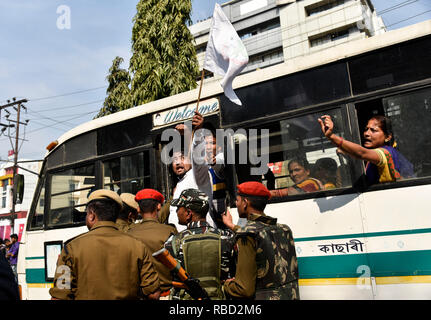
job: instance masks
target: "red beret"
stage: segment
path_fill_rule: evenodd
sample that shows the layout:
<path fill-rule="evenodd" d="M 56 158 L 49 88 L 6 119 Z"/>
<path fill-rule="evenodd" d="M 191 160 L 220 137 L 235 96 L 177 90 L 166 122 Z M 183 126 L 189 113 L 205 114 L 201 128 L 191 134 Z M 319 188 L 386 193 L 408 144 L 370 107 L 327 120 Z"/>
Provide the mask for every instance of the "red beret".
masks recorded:
<path fill-rule="evenodd" d="M 239 195 L 249 196 L 264 197 L 269 199 L 271 198 L 271 194 L 270 192 L 262 183 L 254 181 L 249 181 L 251 182 L 245 182 L 239 185 L 237 185 L 237 190 Z"/>
<path fill-rule="evenodd" d="M 157 190 L 151 189 L 143 189 L 138 192 L 135 197 L 135 201 L 138 201 L 148 199 L 152 199 L 157 201 L 163 204 L 164 200 L 164 196 L 159 192 Z"/>

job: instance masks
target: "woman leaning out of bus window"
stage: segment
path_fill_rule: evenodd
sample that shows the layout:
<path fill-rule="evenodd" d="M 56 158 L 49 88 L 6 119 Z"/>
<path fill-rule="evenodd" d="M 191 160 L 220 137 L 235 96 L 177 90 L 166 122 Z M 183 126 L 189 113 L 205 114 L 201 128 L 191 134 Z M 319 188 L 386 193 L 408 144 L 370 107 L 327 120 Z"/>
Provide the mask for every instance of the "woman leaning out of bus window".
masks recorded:
<path fill-rule="evenodd" d="M 396 145 L 393 138 L 390 120 L 385 117 L 380 115 L 374 116 L 369 120 L 363 134 L 364 138 L 364 147 L 355 143 L 345 140 L 341 137 L 333 134 L 334 124 L 329 115 L 325 115 L 318 119 L 321 126 L 322 131 L 328 140 L 329 140 L 338 147 L 337 152 L 351 156 L 351 157 L 366 161 L 366 177 L 369 184 L 388 182 L 393 182 L 399 179 L 413 177 L 413 165 L 400 153 L 395 149 Z"/>

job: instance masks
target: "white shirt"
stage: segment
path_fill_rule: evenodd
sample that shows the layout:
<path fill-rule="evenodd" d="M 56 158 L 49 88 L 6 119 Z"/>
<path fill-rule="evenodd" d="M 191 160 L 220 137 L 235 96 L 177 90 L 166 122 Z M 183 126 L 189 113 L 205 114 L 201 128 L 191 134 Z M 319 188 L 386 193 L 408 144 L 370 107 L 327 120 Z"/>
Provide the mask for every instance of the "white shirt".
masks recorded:
<path fill-rule="evenodd" d="M 207 164 L 197 164 L 193 162 L 192 163 L 193 168 L 188 171 L 177 183 L 175 191 L 173 195 L 173 199 L 178 199 L 182 191 L 190 188 L 197 189 L 204 192 L 208 195 L 211 194 L 211 198 L 209 198 L 209 201 L 212 201 L 212 186 L 210 180 L 206 181 L 204 185 L 198 186 L 195 177 L 195 173 L 199 171 L 205 170 L 206 176 L 209 176 Z M 180 225 L 178 221 L 178 217 L 176 213 L 177 207 L 173 206 L 170 206 L 170 213 L 169 217 L 168 222 L 173 224 L 177 227 L 178 233 L 186 229 L 186 226 Z M 206 216 L 206 220 L 208 224 L 215 228 L 215 224 L 211 216 L 208 211 Z M 193 139 L 192 156 L 196 144 L 205 143 L 205 141 L 198 139 L 199 140 Z"/>

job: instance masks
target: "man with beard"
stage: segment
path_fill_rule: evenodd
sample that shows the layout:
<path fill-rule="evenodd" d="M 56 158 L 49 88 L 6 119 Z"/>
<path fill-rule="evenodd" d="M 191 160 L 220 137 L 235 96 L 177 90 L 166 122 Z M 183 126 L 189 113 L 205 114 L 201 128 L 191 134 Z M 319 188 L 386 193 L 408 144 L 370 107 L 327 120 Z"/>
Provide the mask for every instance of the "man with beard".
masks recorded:
<path fill-rule="evenodd" d="M 195 170 L 191 170 L 193 166 L 200 166 L 208 175 L 208 167 L 206 163 L 195 163 L 190 160 L 190 156 L 181 151 L 173 152 L 172 170 L 178 180 L 173 193 L 173 199 L 177 199 L 185 189 L 203 189 L 198 186 L 195 177 L 195 171 L 199 168 L 194 168 Z M 175 225 L 179 232 L 184 230 L 185 226 L 179 224 L 176 212 L 176 207 L 170 206 L 168 222 Z M 196 112 L 191 123 L 197 130 L 196 125 L 203 124 L 203 116 L 198 112 Z M 193 139 L 191 154 L 193 154 L 193 150 L 198 147 L 205 149 L 205 141 Z M 176 128 L 182 135 L 187 130 L 187 126 L 183 124 L 178 124 Z M 215 227 L 215 223 L 209 214 L 207 217 L 207 222 L 210 226 Z M 189 134 L 184 136 L 190 136 Z"/>

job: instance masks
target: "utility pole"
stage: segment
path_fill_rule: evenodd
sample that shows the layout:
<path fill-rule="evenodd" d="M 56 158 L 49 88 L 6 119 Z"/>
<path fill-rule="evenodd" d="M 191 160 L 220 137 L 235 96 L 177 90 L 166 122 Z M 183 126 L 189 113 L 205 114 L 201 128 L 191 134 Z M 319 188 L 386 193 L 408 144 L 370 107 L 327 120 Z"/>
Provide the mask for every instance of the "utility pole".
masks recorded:
<path fill-rule="evenodd" d="M 16 129 L 15 142 L 14 157 L 13 178 L 14 183 L 13 184 L 13 190 L 14 188 L 13 194 L 16 194 L 17 190 L 16 189 L 17 187 L 16 182 L 17 180 L 15 179 L 17 172 L 18 153 L 19 131 L 20 117 L 21 103 L 18 104 L 17 117 L 17 122 Z M 12 211 L 13 215 L 15 215 L 15 211 L 16 199 L 17 198 L 13 197 L 12 206 Z"/>
<path fill-rule="evenodd" d="M 0 111 L 7 108 L 12 107 L 17 111 L 17 117 L 16 121 L 9 119 L 10 113 L 6 117 L 8 121 L 16 123 L 15 125 L 10 125 L 0 124 L 3 127 L 2 132 L 8 127 L 10 128 L 16 126 L 15 135 L 15 147 L 12 146 L 14 153 L 13 178 L 13 194 L 16 194 L 17 192 L 16 178 L 18 165 L 19 137 L 19 130 L 20 124 L 27 125 L 27 123 L 20 122 L 21 107 L 26 108 L 23 104 L 27 102 L 27 99 L 22 99 L 17 101 L 16 98 L 12 98 L 13 102 L 7 101 L 8 103 L 0 107 Z M 13 197 L 11 213 L 12 225 L 16 215 L 16 197 Z M 9 135 L 7 136 L 11 139 L 13 138 Z"/>

